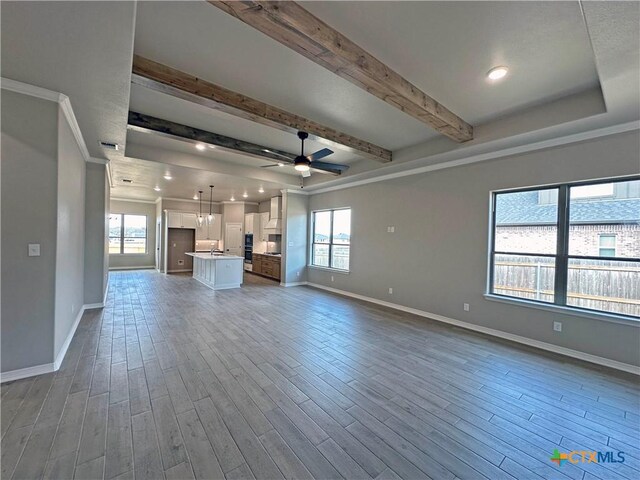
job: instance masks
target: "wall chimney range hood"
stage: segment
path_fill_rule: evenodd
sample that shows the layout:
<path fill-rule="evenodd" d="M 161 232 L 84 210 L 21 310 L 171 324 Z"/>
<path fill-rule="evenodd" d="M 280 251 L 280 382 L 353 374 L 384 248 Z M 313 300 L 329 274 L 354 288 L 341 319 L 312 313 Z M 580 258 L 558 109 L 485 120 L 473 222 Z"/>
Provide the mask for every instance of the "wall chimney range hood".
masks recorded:
<path fill-rule="evenodd" d="M 271 230 L 275 230 L 274 234 L 275 233 L 281 233 L 281 221 L 282 197 L 272 197 L 270 204 L 270 217 L 269 221 L 264 228 Z"/>

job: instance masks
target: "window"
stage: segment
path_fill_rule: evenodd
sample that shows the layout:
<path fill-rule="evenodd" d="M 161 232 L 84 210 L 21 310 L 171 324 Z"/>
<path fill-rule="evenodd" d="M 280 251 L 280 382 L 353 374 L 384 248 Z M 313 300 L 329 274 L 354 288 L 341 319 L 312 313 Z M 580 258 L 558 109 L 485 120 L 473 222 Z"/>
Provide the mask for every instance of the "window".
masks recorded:
<path fill-rule="evenodd" d="M 640 178 L 562 185 L 532 189 L 497 192 L 493 194 L 492 246 L 490 256 L 490 271 L 489 294 L 513 297 L 551 304 L 640 317 Z"/>
<path fill-rule="evenodd" d="M 615 257 L 616 234 L 599 234 L 599 257 Z"/>
<path fill-rule="evenodd" d="M 109 254 L 146 254 L 147 250 L 147 217 L 143 215 L 111 214 L 109 217 Z"/>
<path fill-rule="evenodd" d="M 348 271 L 349 269 L 351 228 L 351 209 L 337 209 L 313 212 L 312 216 L 313 228 L 312 257 L 312 265 L 322 267 Z"/>

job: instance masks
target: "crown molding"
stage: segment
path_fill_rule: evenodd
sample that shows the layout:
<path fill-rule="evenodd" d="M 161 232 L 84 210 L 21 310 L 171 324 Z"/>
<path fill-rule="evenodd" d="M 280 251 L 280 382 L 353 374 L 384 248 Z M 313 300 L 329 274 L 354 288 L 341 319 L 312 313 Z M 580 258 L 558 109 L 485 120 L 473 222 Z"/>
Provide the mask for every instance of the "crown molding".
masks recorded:
<path fill-rule="evenodd" d="M 302 189 L 284 189 L 280 191 L 283 193 L 292 194 L 294 194 L 308 196 L 313 194 L 314 192 L 303 191 Z"/>
<path fill-rule="evenodd" d="M 474 155 L 417 168 L 413 168 L 388 174 L 381 174 L 377 176 L 360 180 L 356 180 L 338 185 L 322 188 L 320 183 L 317 188 L 310 186 L 307 194 L 312 195 L 330 192 L 403 177 L 466 165 L 496 159 L 579 142 L 632 131 L 640 130 L 640 120 L 625 123 L 573 134 L 532 143 Z M 440 155 L 424 158 L 415 161 L 437 159 Z M 443 156 L 451 152 L 446 152 Z"/>
<path fill-rule="evenodd" d="M 91 162 L 92 158 L 89 153 L 71 104 L 69 97 L 61 93 L 3 77 L 0 77 L 0 88 L 10 91 L 58 103 L 61 110 L 70 128 L 80 150 L 85 162 Z"/>
<path fill-rule="evenodd" d="M 134 203 L 155 204 L 156 202 L 151 200 L 133 199 L 124 198 L 116 197 L 111 196 L 110 199 L 112 201 L 117 201 Z"/>

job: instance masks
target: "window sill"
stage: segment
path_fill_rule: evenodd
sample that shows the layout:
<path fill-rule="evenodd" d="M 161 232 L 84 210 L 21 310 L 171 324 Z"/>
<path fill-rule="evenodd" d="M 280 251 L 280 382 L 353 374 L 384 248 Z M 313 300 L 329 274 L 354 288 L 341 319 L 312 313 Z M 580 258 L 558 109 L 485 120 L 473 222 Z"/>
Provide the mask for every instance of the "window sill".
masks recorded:
<path fill-rule="evenodd" d="M 633 317 L 608 313 L 583 310 L 576 308 L 541 303 L 524 299 L 513 298 L 509 297 L 491 294 L 483 294 L 486 300 L 542 310 L 569 315 L 599 320 L 636 327 L 640 327 L 640 320 Z"/>
<path fill-rule="evenodd" d="M 308 265 L 308 268 L 337 273 L 347 275 L 351 272 L 348 270 L 344 270 L 327 267 L 323 267 L 314 265 Z"/>

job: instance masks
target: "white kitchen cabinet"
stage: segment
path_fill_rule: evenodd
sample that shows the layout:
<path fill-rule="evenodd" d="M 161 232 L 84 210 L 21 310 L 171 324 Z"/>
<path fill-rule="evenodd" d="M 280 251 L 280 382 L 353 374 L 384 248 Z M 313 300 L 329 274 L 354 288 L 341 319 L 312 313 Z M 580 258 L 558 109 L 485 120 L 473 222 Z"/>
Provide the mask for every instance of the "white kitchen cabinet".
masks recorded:
<path fill-rule="evenodd" d="M 222 237 L 221 228 L 222 220 L 221 222 L 222 216 L 218 213 L 214 218 L 214 223 L 208 227 L 208 231 L 209 237 L 208 239 L 213 240 L 220 240 Z"/>
<path fill-rule="evenodd" d="M 260 235 L 260 229 L 261 225 L 260 218 L 260 214 L 256 213 L 252 213 L 248 214 L 245 214 L 245 234 L 252 234 L 257 237 Z"/>
<path fill-rule="evenodd" d="M 221 236 L 221 222 L 220 215 L 215 215 L 213 224 L 209 225 L 205 222 L 200 228 L 199 225 L 196 229 L 196 240 L 220 240 Z"/>
<path fill-rule="evenodd" d="M 194 213 L 183 213 L 182 216 L 182 227 L 185 228 L 192 229 L 196 229 L 197 225 L 197 215 Z"/>
<path fill-rule="evenodd" d="M 268 236 L 270 232 L 269 230 L 265 229 L 265 227 L 269 221 L 270 217 L 270 213 L 269 212 L 265 212 L 258 215 L 260 215 L 260 227 L 259 231 L 260 233 L 259 237 L 260 241 L 264 241 L 264 242 L 268 241 Z M 272 230 L 271 233 L 273 232 Z"/>
<path fill-rule="evenodd" d="M 179 228 L 196 229 L 197 225 L 197 218 L 195 213 L 191 213 L 175 212 L 167 211 L 167 228 Z"/>

